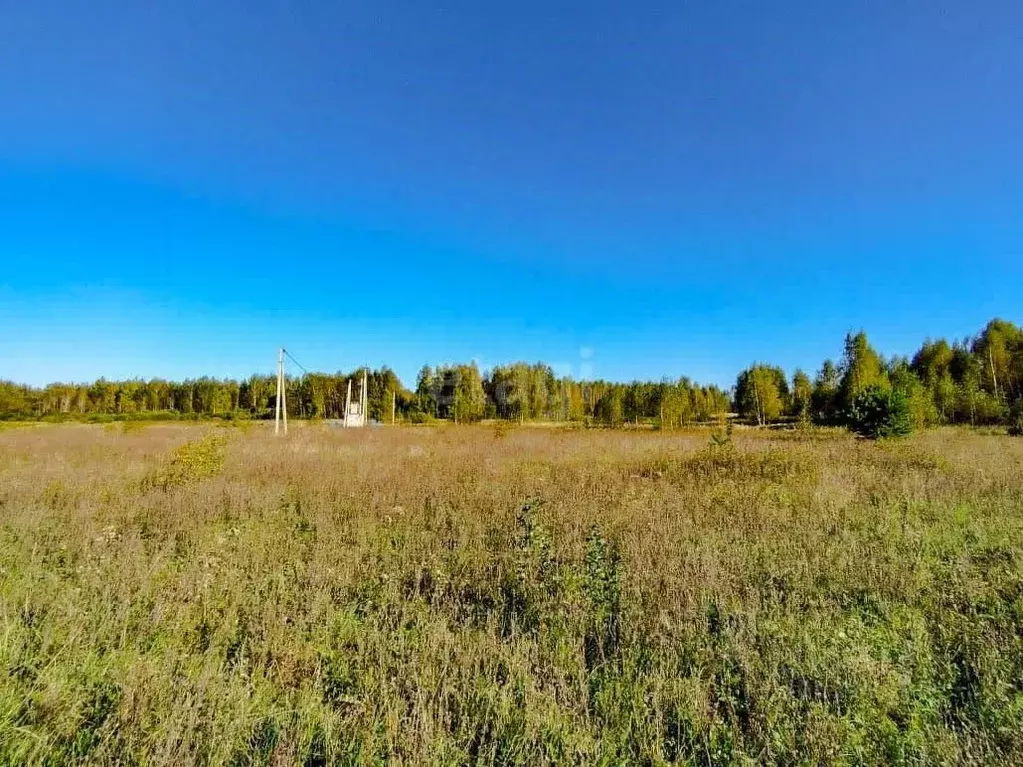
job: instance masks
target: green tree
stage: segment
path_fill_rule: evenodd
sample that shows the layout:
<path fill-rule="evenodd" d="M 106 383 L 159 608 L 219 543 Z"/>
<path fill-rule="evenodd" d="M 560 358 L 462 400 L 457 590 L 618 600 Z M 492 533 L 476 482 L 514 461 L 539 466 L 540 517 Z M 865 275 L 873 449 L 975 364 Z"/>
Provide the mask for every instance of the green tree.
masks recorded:
<path fill-rule="evenodd" d="M 757 364 L 739 374 L 736 386 L 736 406 L 743 417 L 754 420 L 760 425 L 764 425 L 781 417 L 787 409 L 788 387 L 786 376 L 780 368 Z"/>
<path fill-rule="evenodd" d="M 861 390 L 853 399 L 848 409 L 848 422 L 850 429 L 861 435 L 874 439 L 878 438 L 904 436 L 912 431 L 913 419 L 909 402 L 902 390 L 874 383 Z"/>
<path fill-rule="evenodd" d="M 910 367 L 923 383 L 928 384 L 950 374 L 951 369 L 955 359 L 955 353 L 947 341 L 941 339 L 937 341 L 926 340 L 914 356 Z"/>
<path fill-rule="evenodd" d="M 935 341 L 926 341 L 914 356 L 910 368 L 926 389 L 932 403 L 938 421 L 944 423 L 955 419 L 958 390 L 952 374 L 953 366 L 956 360 L 955 352 L 945 339 Z"/>
<path fill-rule="evenodd" d="M 797 369 L 793 376 L 790 409 L 791 414 L 797 418 L 800 424 L 806 425 L 810 423 L 812 416 L 813 385 L 808 375 L 801 370 Z"/>
<path fill-rule="evenodd" d="M 913 428 L 920 428 L 938 421 L 937 411 L 931 394 L 904 359 L 893 361 L 889 375 L 891 387 L 899 392 L 905 400 L 908 407 Z"/>
<path fill-rule="evenodd" d="M 843 410 L 848 410 L 856 396 L 869 387 L 878 386 L 884 388 L 890 386 L 883 362 L 878 354 L 869 344 L 866 334 L 862 332 L 846 335 L 843 360 L 841 367 L 842 375 L 838 390 L 838 405 Z"/>
<path fill-rule="evenodd" d="M 97 413 L 114 413 L 116 406 L 117 386 L 108 381 L 104 378 L 99 378 L 90 388 L 89 393 L 90 411 Z"/>
<path fill-rule="evenodd" d="M 26 416 L 31 413 L 30 392 L 29 387 L 17 384 L 11 381 L 0 381 L 0 417 Z"/>
<path fill-rule="evenodd" d="M 574 381 L 570 378 L 564 379 L 568 394 L 568 398 L 567 419 L 573 421 L 582 421 L 586 415 L 585 398 L 583 388 L 579 383 Z"/>
<path fill-rule="evenodd" d="M 1023 331 L 1011 322 L 999 319 L 991 320 L 973 343 L 972 351 L 979 361 L 981 366 L 984 386 L 998 401 L 1011 402 L 1020 395 L 1020 384 L 1023 379 Z"/>
<path fill-rule="evenodd" d="M 435 417 L 438 415 L 438 402 L 439 390 L 438 379 L 430 365 L 424 365 L 417 376 L 416 397 L 416 402 L 418 410 L 427 415 Z"/>
<path fill-rule="evenodd" d="M 624 422 L 624 387 L 617 385 L 612 385 L 605 390 L 597 404 L 596 415 L 605 425 L 612 427 L 621 426 Z"/>
<path fill-rule="evenodd" d="M 661 428 L 668 429 L 674 428 L 691 422 L 694 415 L 694 407 L 690 381 L 683 378 L 674 384 L 668 383 L 664 385 L 661 397 L 661 407 L 660 422 Z"/>
<path fill-rule="evenodd" d="M 811 397 L 813 420 L 817 423 L 828 425 L 838 422 L 839 405 L 838 396 L 840 377 L 840 371 L 833 361 L 825 360 L 815 380 L 813 392 Z"/>
<path fill-rule="evenodd" d="M 483 417 L 486 404 L 486 396 L 483 388 L 481 375 L 476 364 L 472 363 L 467 365 L 459 365 L 451 370 L 453 391 L 450 409 L 452 416 L 457 423 L 464 423 L 478 420 Z"/>

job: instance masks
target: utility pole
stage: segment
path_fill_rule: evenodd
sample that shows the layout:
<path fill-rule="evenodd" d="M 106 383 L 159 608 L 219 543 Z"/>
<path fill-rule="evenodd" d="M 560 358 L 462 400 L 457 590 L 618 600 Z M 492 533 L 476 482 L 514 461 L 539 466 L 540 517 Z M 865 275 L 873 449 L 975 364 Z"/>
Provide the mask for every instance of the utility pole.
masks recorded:
<path fill-rule="evenodd" d="M 392 388 L 392 427 L 395 423 L 396 398 L 396 392 Z"/>
<path fill-rule="evenodd" d="M 287 433 L 287 412 L 285 386 L 284 363 L 284 348 L 280 348 L 278 356 L 277 373 L 277 385 L 275 407 L 275 435 L 280 433 L 281 422 L 283 414 L 283 429 L 285 436 Z"/>
<path fill-rule="evenodd" d="M 284 350 L 282 349 L 282 355 L 280 375 L 281 381 L 281 401 L 283 425 L 283 431 L 284 435 L 287 435 L 288 429 L 288 422 L 286 396 L 286 381 L 283 358 L 283 354 Z"/>
<path fill-rule="evenodd" d="M 283 364 L 283 347 L 279 352 L 277 364 L 277 371 L 275 401 L 275 435 L 279 434 L 280 426 L 281 404 L 281 372 Z"/>

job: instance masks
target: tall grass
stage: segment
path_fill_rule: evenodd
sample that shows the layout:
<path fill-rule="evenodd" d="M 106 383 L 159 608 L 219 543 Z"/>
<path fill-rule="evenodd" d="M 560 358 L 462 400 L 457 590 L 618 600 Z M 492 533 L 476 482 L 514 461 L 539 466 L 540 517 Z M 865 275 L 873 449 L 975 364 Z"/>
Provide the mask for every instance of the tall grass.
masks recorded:
<path fill-rule="evenodd" d="M 0 431 L 0 756 L 2 763 L 301 764 L 1020 763 L 1023 755 L 1023 441 L 962 431 L 927 432 L 901 444 L 869 444 L 838 433 L 738 433 L 728 442 L 709 435 L 462 427 L 336 431 L 306 425 L 277 440 L 263 426 L 242 430 L 172 424 L 125 430 L 80 424 Z"/>

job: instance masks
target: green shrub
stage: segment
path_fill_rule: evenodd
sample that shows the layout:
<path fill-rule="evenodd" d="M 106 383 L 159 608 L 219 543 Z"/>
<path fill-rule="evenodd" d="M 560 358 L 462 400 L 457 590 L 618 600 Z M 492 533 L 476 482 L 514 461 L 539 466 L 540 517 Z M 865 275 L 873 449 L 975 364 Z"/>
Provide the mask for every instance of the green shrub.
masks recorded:
<path fill-rule="evenodd" d="M 870 385 L 854 397 L 847 414 L 847 425 L 852 431 L 873 439 L 908 435 L 913 429 L 913 415 L 910 403 L 904 391 L 896 388 L 891 389 L 877 385 Z"/>
<path fill-rule="evenodd" d="M 146 477 L 143 481 L 143 488 L 159 488 L 166 491 L 172 487 L 215 476 L 220 472 L 224 464 L 227 439 L 224 434 L 209 434 L 199 440 L 188 442 L 176 449 L 168 463 Z"/>
<path fill-rule="evenodd" d="M 430 424 L 434 423 L 438 420 L 432 415 L 423 411 L 415 410 L 408 413 L 408 419 L 411 424 Z"/>

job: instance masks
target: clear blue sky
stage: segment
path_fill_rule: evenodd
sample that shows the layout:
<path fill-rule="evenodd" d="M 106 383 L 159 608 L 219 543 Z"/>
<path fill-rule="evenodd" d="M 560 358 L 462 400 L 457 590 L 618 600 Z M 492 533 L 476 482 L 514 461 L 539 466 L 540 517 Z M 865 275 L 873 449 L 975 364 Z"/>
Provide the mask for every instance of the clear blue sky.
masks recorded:
<path fill-rule="evenodd" d="M 0 377 L 35 383 L 98 377 L 232 375 L 272 370 L 276 345 L 285 344 L 306 367 L 329 370 L 388 363 L 409 383 L 424 362 L 547 360 L 565 372 L 621 379 L 687 375 L 727 386 L 754 359 L 812 370 L 839 349 L 845 331 L 864 327 L 883 353 L 911 353 L 925 336 L 962 337 L 996 315 L 1023 320 L 1023 4 L 1019 0 L 810 2 L 448 3 L 441 9 L 414 2 L 91 2 L 37 0 L 0 3 Z"/>

